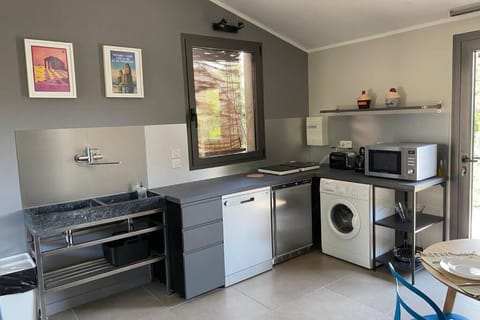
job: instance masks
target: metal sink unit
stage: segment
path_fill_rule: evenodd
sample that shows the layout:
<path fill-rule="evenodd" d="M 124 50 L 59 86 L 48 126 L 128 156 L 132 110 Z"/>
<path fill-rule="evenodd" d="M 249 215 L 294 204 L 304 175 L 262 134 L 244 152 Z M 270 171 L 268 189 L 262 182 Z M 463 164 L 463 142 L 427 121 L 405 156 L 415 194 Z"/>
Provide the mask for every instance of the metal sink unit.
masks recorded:
<path fill-rule="evenodd" d="M 123 193 L 97 198 L 94 199 L 94 200 L 106 205 L 120 203 L 131 201 L 140 200 L 136 191 L 132 191 L 134 192 Z M 157 193 L 151 191 L 147 191 L 146 198 L 148 199 L 154 197 L 158 197 L 161 196 Z"/>
<path fill-rule="evenodd" d="M 58 204 L 28 209 L 32 214 L 37 215 L 42 215 L 46 214 L 55 213 L 70 212 L 85 209 L 97 207 L 103 205 L 103 204 L 99 202 L 94 199 L 89 199 L 87 200 L 83 200 L 72 202 Z"/>
<path fill-rule="evenodd" d="M 38 297 L 39 319 L 47 319 L 46 296 L 49 292 L 54 292 L 90 282 L 116 274 L 145 266 L 161 263 L 166 263 L 163 267 L 165 271 L 160 277 L 165 279 L 167 290 L 170 291 L 170 276 L 168 258 L 167 240 L 165 226 L 165 199 L 159 194 L 152 192 L 147 192 L 147 199 L 138 199 L 136 192 L 131 192 L 112 195 L 98 198 L 32 208 L 24 210 L 25 223 L 27 231 L 28 246 L 31 256 L 36 260 L 38 279 Z M 147 258 L 120 266 L 113 266 L 103 257 L 96 256 L 86 261 L 74 262 L 67 258 L 64 265 L 50 269 L 44 263 L 46 258 L 69 253 L 73 250 L 79 250 L 101 245 L 113 241 L 139 236 L 149 237 L 152 250 Z"/>

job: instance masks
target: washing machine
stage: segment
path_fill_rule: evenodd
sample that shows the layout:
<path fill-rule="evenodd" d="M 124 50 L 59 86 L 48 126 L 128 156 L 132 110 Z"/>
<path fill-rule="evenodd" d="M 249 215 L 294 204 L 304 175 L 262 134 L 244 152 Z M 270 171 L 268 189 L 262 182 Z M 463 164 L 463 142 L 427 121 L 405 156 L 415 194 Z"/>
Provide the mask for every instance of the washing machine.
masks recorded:
<path fill-rule="evenodd" d="M 358 265 L 370 269 L 374 267 L 373 242 L 373 220 L 372 185 L 327 179 L 321 179 L 320 183 L 321 233 L 321 244 L 323 253 Z M 394 190 L 375 188 L 375 195 L 376 219 L 381 219 L 389 215 L 393 214 Z M 376 230 L 376 257 L 393 249 L 394 243 L 394 230 L 377 225 Z"/>

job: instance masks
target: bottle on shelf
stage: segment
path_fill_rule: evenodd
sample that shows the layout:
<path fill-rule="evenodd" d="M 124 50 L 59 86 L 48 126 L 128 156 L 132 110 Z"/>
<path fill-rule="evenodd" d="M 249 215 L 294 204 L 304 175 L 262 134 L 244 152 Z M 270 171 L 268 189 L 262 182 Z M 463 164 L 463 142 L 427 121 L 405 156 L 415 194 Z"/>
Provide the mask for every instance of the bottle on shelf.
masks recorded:
<path fill-rule="evenodd" d="M 144 183 L 140 182 L 141 183 L 136 186 L 136 190 L 138 198 L 139 199 L 146 199 L 147 197 L 147 188 L 142 184 Z"/>
<path fill-rule="evenodd" d="M 444 176 L 445 172 L 444 167 L 444 161 L 442 160 L 440 160 L 439 163 L 437 170 L 437 175 L 440 177 Z"/>

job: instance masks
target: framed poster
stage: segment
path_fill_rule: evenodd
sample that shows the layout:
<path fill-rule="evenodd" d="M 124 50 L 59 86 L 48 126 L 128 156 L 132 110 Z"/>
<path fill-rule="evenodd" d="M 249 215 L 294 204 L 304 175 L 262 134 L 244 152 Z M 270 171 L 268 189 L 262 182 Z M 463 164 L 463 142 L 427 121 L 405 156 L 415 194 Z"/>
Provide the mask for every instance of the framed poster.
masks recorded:
<path fill-rule="evenodd" d="M 72 43 L 28 39 L 24 39 L 26 59 L 26 63 L 29 97 L 34 98 L 76 98 L 76 90 L 74 64 L 73 49 Z"/>
<path fill-rule="evenodd" d="M 105 87 L 106 97 L 139 98 L 144 98 L 142 64 L 141 49 L 118 47 L 103 45 L 104 63 Z"/>

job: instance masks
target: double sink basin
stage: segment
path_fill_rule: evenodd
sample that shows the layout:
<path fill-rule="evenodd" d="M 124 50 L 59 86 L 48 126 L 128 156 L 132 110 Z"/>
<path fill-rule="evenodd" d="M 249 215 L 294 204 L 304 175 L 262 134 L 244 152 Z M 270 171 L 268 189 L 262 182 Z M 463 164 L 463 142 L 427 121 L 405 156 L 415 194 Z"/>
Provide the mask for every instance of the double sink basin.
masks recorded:
<path fill-rule="evenodd" d="M 115 219 L 128 214 L 160 208 L 164 205 L 164 197 L 156 192 L 148 191 L 145 199 L 139 199 L 136 191 L 133 192 L 123 193 L 89 199 L 69 202 L 32 208 L 24 209 L 24 214 L 26 227 L 34 234 L 48 234 L 69 229 L 72 227 L 82 227 L 103 220 Z"/>
<path fill-rule="evenodd" d="M 50 205 L 28 209 L 33 214 L 44 214 L 58 212 L 66 212 L 79 210 L 89 208 L 127 202 L 131 201 L 144 200 L 138 198 L 138 195 L 136 191 L 133 192 L 116 194 L 97 198 L 76 201 Z M 146 199 L 154 197 L 160 197 L 160 195 L 151 191 L 147 191 L 147 195 Z"/>

